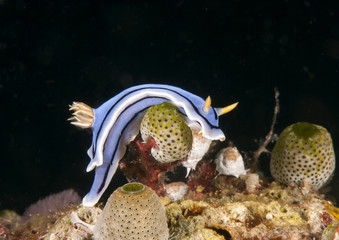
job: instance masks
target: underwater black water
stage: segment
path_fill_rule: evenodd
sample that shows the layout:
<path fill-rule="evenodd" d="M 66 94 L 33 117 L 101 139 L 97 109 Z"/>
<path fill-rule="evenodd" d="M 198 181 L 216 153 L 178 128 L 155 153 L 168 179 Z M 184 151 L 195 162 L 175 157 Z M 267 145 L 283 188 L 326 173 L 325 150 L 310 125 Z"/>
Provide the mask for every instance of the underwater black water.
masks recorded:
<path fill-rule="evenodd" d="M 222 107 L 239 100 L 238 109 L 220 118 L 220 124 L 226 135 L 240 150 L 250 153 L 258 148 L 256 140 L 264 139 L 270 127 L 274 105 L 274 86 L 280 90 L 280 111 L 275 131 L 278 135 L 288 124 L 305 121 L 325 126 L 331 134 L 337 156 L 339 147 L 339 103 L 338 99 L 339 79 L 339 11 L 336 1 L 319 2 L 311 1 L 170 1 L 166 2 L 130 1 L 113 2 L 103 1 L 47 1 L 1 0 L 0 5 L 0 86 L 2 109 L 2 129 L 0 189 L 0 209 L 13 209 L 21 213 L 28 205 L 49 194 L 73 188 L 83 196 L 90 190 L 94 174 L 85 172 L 89 159 L 86 152 L 91 142 L 90 131 L 79 130 L 65 121 L 70 115 L 67 107 L 74 100 L 84 102 L 95 108 L 125 88 L 142 83 L 164 83 L 181 87 L 204 98 L 211 95 L 213 107 Z M 125 182 L 124 176 L 118 171 L 104 197 L 108 196 L 118 186 Z M 338 197 L 339 178 L 337 173 L 332 182 L 330 195 Z M 267 175 L 269 163 L 264 157 L 260 165 Z"/>

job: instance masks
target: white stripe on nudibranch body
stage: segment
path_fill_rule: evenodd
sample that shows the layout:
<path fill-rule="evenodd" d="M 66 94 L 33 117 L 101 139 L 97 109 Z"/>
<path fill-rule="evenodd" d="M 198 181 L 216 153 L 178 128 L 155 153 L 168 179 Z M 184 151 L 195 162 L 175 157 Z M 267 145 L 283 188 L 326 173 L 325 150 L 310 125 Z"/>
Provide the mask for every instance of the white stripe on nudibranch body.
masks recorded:
<path fill-rule="evenodd" d="M 222 109 L 215 109 L 210 106 L 208 107 L 209 111 L 206 111 L 205 101 L 201 98 L 180 88 L 167 85 L 157 84 L 146 84 L 129 88 L 120 93 L 96 109 L 93 109 L 94 121 L 92 125 L 93 133 L 92 144 L 88 151 L 91 160 L 87 168 L 87 172 L 96 168 L 95 178 L 92 187 L 90 191 L 83 200 L 84 206 L 91 206 L 95 205 L 107 187 L 117 169 L 119 161 L 125 153 L 127 144 L 135 138 L 139 131 L 140 127 L 140 123 L 145 112 L 150 106 L 164 102 L 169 102 L 177 106 L 193 125 L 199 126 L 200 130 L 205 138 L 213 140 L 225 140 L 225 136 L 218 124 L 218 119 L 219 115 L 223 114 Z"/>

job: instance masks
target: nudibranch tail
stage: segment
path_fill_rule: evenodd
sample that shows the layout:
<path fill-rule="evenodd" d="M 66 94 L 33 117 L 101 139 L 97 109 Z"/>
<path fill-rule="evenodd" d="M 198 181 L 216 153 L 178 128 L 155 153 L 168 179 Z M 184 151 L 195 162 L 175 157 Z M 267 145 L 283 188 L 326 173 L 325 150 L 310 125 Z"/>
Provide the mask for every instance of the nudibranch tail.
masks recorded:
<path fill-rule="evenodd" d="M 229 112 L 233 110 L 238 104 L 238 102 L 237 102 L 235 103 L 234 103 L 230 105 L 223 108 L 216 108 L 217 115 L 220 116 Z"/>
<path fill-rule="evenodd" d="M 116 171 L 117 167 L 117 162 L 116 161 L 115 166 L 111 166 L 111 165 L 107 163 L 103 163 L 101 166 L 96 168 L 94 181 L 91 188 L 90 192 L 83 198 L 82 202 L 83 206 L 90 207 L 94 206 L 99 200 L 103 193 L 106 189 Z M 102 180 L 103 176 L 105 176 L 107 180 L 103 182 Z"/>
<path fill-rule="evenodd" d="M 71 123 L 71 124 L 82 128 L 89 128 L 93 124 L 94 118 L 93 120 L 94 116 L 93 110 L 91 107 L 84 103 L 80 102 L 73 102 L 73 104 L 68 106 L 70 107 L 69 109 L 70 111 L 74 111 L 72 117 L 67 120 L 72 122 Z"/>

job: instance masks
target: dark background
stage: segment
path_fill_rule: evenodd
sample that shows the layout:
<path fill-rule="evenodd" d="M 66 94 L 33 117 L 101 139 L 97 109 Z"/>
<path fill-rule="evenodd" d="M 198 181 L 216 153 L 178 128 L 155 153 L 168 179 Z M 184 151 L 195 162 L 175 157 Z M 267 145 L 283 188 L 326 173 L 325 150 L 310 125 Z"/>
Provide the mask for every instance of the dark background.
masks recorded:
<path fill-rule="evenodd" d="M 281 109 L 275 131 L 279 133 L 290 124 L 301 121 L 306 121 L 324 126 L 331 132 L 337 156 L 339 147 L 338 108 L 339 72 L 339 8 L 334 1 L 237 1 L 164 1 L 128 1 L 116 2 L 83 0 L 39 1 L 18 1 L 0 0 L 0 81 L 2 134 L 0 188 L 0 209 L 13 209 L 21 213 L 28 205 L 49 194 L 73 187 L 83 197 L 90 189 L 94 174 L 85 172 L 89 159 L 86 152 L 91 142 L 90 131 L 82 131 L 70 125 L 66 120 L 70 116 L 68 106 L 73 100 L 82 101 L 93 107 L 97 107 L 127 87 L 143 83 L 165 83 L 181 87 L 204 98 L 211 94 L 213 107 L 221 107 L 239 100 L 239 106 L 231 113 L 221 117 L 220 124 L 227 136 L 242 151 L 250 153 L 258 148 L 256 141 L 264 138 L 270 128 L 274 104 L 274 87 L 279 88 Z M 121 173 L 117 172 L 104 198 L 125 181 Z M 334 177 L 331 195 L 338 195 L 338 176 Z M 261 163 L 263 171 L 270 164 L 264 157 Z"/>

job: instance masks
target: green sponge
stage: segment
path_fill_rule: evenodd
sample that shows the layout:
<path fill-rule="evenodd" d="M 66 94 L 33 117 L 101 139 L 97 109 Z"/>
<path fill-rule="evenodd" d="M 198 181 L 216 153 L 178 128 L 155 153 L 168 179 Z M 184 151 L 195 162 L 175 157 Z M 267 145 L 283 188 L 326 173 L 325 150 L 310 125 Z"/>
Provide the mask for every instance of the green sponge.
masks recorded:
<path fill-rule="evenodd" d="M 141 135 L 144 141 L 148 141 L 151 137 L 155 140 L 157 147 L 152 149 L 151 152 L 152 156 L 157 160 L 163 163 L 172 162 L 186 157 L 192 148 L 192 142 L 193 140 L 191 128 L 186 124 L 186 118 L 181 114 L 176 106 L 167 102 L 165 102 L 160 104 L 150 107 L 146 112 L 142 120 L 140 128 Z"/>
<path fill-rule="evenodd" d="M 304 122 L 289 125 L 281 134 L 272 152 L 270 166 L 271 174 L 276 181 L 287 184 L 292 182 L 297 183 L 305 178 L 309 178 L 313 186 L 320 189 L 329 180 L 335 169 L 335 156 L 331 136 L 325 128 L 321 126 Z"/>

